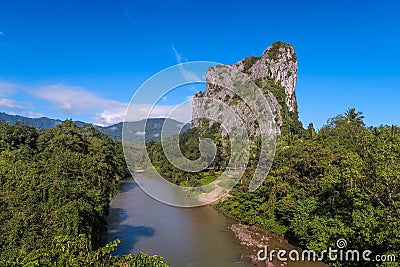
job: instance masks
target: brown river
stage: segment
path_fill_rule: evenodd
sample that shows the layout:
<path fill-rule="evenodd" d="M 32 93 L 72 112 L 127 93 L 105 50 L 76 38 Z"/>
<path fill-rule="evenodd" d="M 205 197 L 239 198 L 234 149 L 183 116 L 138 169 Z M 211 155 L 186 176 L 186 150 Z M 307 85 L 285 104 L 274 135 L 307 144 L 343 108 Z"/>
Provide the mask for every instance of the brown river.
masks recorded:
<path fill-rule="evenodd" d="M 110 213 L 108 217 L 108 229 L 107 240 L 111 241 L 117 238 L 122 240 L 117 249 L 117 254 L 145 252 L 152 255 L 161 255 L 171 267 L 249 267 L 253 266 L 248 258 L 242 258 L 243 253 L 248 253 L 240 244 L 228 226 L 236 222 L 223 215 L 210 206 L 205 206 L 194 208 L 180 208 L 167 205 L 160 202 L 147 195 L 133 180 L 129 179 L 121 182 L 120 192 L 110 205 Z M 317 263 L 298 263 L 289 262 L 288 266 L 308 266 L 315 267 L 324 265 Z M 156 179 L 152 179 L 149 175 L 149 182 L 153 182 L 155 187 L 159 186 Z M 277 240 L 269 240 L 273 243 L 277 243 Z M 134 175 L 147 175 L 143 173 Z"/>

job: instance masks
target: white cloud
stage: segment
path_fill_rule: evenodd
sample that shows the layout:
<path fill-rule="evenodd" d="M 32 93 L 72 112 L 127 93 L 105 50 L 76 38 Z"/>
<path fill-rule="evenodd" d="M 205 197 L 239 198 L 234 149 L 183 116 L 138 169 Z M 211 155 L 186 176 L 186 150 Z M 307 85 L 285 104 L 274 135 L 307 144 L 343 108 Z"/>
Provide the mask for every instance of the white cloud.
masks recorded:
<path fill-rule="evenodd" d="M 178 64 L 181 64 L 183 60 L 182 60 L 183 56 L 178 52 L 173 44 L 171 44 L 171 48 L 175 56 L 175 58 Z M 186 59 L 184 60 L 185 62 L 186 60 Z"/>
<path fill-rule="evenodd" d="M 113 124 L 124 121 L 138 121 L 147 118 L 171 118 L 180 121 L 186 121 L 191 118 L 192 111 L 191 107 L 184 107 L 180 109 L 180 112 L 175 112 L 171 113 L 177 106 L 165 105 L 158 105 L 154 106 L 154 108 L 152 104 L 136 104 L 130 106 L 126 114 L 126 106 L 113 106 L 115 107 L 110 106 L 105 109 L 101 112 L 97 113 L 94 119 L 94 123 L 98 125 L 104 126 Z"/>
<path fill-rule="evenodd" d="M 183 105 L 179 106 L 179 109 L 176 109 L 177 106 L 169 105 L 156 105 L 154 106 L 150 104 L 131 104 L 127 112 L 125 120 L 128 121 L 136 121 L 141 120 L 145 118 L 169 118 L 174 119 L 180 121 L 186 121 L 191 118 L 192 110 L 191 105 Z"/>
<path fill-rule="evenodd" d="M 128 103 L 121 102 L 109 99 L 101 98 L 81 87 L 59 84 L 55 85 L 50 85 L 41 87 L 34 93 L 37 97 L 44 99 L 50 102 L 63 113 L 68 115 L 87 114 L 94 117 L 92 122 L 98 125 L 105 126 L 110 125 L 124 121 L 138 121 L 149 117 L 154 118 L 163 118 L 168 117 L 168 115 L 176 107 L 169 105 L 158 105 L 154 106 L 151 104 L 137 104 L 133 105 L 129 108 L 129 112 L 125 115 L 128 105 Z M 186 108 L 181 112 L 175 112 L 169 117 L 181 121 L 186 121 L 191 115 L 191 106 L 190 108 Z"/>
<path fill-rule="evenodd" d="M 191 82 L 202 81 L 196 74 L 190 71 L 186 70 L 182 64 L 178 64 L 180 65 L 178 66 L 182 75 L 187 81 Z"/>
<path fill-rule="evenodd" d="M 137 24 L 135 19 L 134 16 L 133 16 L 129 13 L 127 9 L 124 9 L 124 13 L 125 15 L 131 23 L 135 25 L 136 24 Z"/>
<path fill-rule="evenodd" d="M 93 123 L 97 125 L 104 126 L 115 124 L 124 121 L 127 104 L 121 103 L 120 104 L 113 106 L 104 107 L 104 110 L 100 112 L 97 112 L 95 117 L 93 119 Z"/>
<path fill-rule="evenodd" d="M 96 114 L 93 123 L 101 125 L 108 125 L 123 121 L 124 115 L 127 105 L 127 103 L 117 101 L 98 97 L 84 88 L 76 86 L 72 86 L 61 84 L 54 85 L 50 85 L 41 87 L 34 93 L 37 97 L 44 99 L 50 102 L 63 113 L 68 115 L 85 114 L 90 114 L 88 115 Z"/>
<path fill-rule="evenodd" d="M 17 87 L 17 85 L 13 83 L 6 81 L 1 81 L 0 79 L 0 96 L 3 96 L 8 95 L 16 91 Z"/>
<path fill-rule="evenodd" d="M 44 114 L 30 111 L 28 112 L 23 112 L 23 115 L 26 116 L 30 118 L 38 118 L 45 117 L 45 115 Z"/>
<path fill-rule="evenodd" d="M 171 44 L 171 48 L 175 56 L 175 58 L 178 64 L 179 69 L 183 77 L 188 81 L 202 81 L 202 79 L 201 79 L 194 73 L 185 69 L 182 63 L 187 61 L 187 60 L 184 56 L 179 53 L 173 44 Z"/>
<path fill-rule="evenodd" d="M 65 85 L 61 84 L 51 85 L 41 87 L 35 94 L 39 98 L 47 100 L 52 103 L 58 108 L 65 114 L 70 115 L 75 114 L 79 114 L 85 111 L 95 110 L 102 107 L 112 104 L 112 100 L 103 99 L 98 97 L 92 93 L 81 87 Z"/>
<path fill-rule="evenodd" d="M 9 99 L 4 98 L 0 98 L 0 108 L 15 109 L 19 110 L 23 110 L 24 108 L 24 107 L 16 103 L 16 102 Z"/>

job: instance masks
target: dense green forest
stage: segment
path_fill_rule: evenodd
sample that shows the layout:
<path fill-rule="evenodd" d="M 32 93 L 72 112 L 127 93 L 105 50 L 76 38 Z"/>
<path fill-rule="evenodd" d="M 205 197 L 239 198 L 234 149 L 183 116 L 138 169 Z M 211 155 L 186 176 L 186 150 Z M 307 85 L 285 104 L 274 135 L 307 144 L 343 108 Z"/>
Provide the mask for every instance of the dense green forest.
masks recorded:
<path fill-rule="evenodd" d="M 225 147 L 222 144 L 222 136 L 219 132 L 220 126 L 217 122 L 208 127 L 207 126 L 190 129 L 179 136 L 179 143 L 182 154 L 190 160 L 196 160 L 201 156 L 199 149 L 200 139 L 209 138 L 216 144 L 217 148 L 216 156 L 205 172 L 187 172 L 180 169 L 171 164 L 163 152 L 163 147 L 161 143 L 154 141 L 147 143 L 146 148 L 153 167 L 165 178 L 172 182 L 182 186 L 198 186 L 207 184 L 214 180 L 217 174 L 221 173 L 226 167 L 229 161 L 230 151 L 228 142 Z M 164 145 L 169 145 L 168 139 L 166 139 Z"/>
<path fill-rule="evenodd" d="M 329 247 L 335 247 L 335 241 L 345 237 L 351 249 L 370 250 L 377 254 L 392 254 L 400 256 L 400 128 L 396 126 L 364 127 L 361 114 L 351 109 L 344 114 L 330 120 L 317 134 L 312 125 L 300 136 L 283 137 L 278 145 L 273 167 L 263 185 L 253 193 L 246 192 L 246 182 L 233 190 L 232 197 L 216 206 L 223 212 L 247 224 L 256 225 L 285 236 L 293 243 L 305 248 L 321 251 Z M 251 177 L 251 166 L 246 177 Z M 360 266 L 367 266 L 364 261 Z"/>
<path fill-rule="evenodd" d="M 365 127 L 362 114 L 354 109 L 350 109 L 343 114 L 329 120 L 328 124 L 317 132 L 311 123 L 306 130 L 299 126 L 298 121 L 288 126 L 279 138 L 273 166 L 262 186 L 253 193 L 248 193 L 248 186 L 257 163 L 257 153 L 253 153 L 242 181 L 231 192 L 232 196 L 216 206 L 222 212 L 246 224 L 259 226 L 267 230 L 284 236 L 292 243 L 304 248 L 321 251 L 330 247 L 335 248 L 337 239 L 346 238 L 349 249 L 370 250 L 375 254 L 392 254 L 400 256 L 400 128 L 396 126 Z M 149 153 L 157 169 L 163 172 L 165 177 L 176 183 L 194 185 L 216 178 L 227 159 L 218 157 L 207 171 L 200 174 L 182 173 L 169 164 L 162 155 L 159 143 L 152 143 L 149 147 Z M 213 126 L 199 129 L 192 129 L 181 136 L 181 149 L 183 153 L 193 159 L 199 156 L 198 146 L 199 138 L 210 137 L 218 143 L 221 137 Z M 354 262 L 350 263 L 336 262 L 334 266 L 357 266 Z M 378 266 L 377 262 L 371 263 L 361 262 L 358 266 Z M 222 150 L 218 155 L 225 155 Z M 389 266 L 399 266 L 393 263 Z"/>
<path fill-rule="evenodd" d="M 33 127 L 19 124 L 11 125 L 0 123 L 0 266 L 167 266 L 160 257 L 142 254 L 134 255 L 115 256 L 110 253 L 116 249 L 119 239 L 101 247 L 101 235 L 105 233 L 106 217 L 110 200 L 118 191 L 118 181 L 128 174 L 122 151 L 122 143 L 114 141 L 89 124 L 79 127 L 69 119 L 53 128 L 40 131 Z"/>

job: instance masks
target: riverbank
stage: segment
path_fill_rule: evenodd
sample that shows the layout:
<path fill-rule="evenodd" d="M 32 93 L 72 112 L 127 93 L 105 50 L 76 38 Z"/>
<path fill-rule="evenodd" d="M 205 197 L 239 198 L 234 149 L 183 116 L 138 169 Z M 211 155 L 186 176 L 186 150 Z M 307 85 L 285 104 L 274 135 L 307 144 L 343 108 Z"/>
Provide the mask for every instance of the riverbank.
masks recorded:
<path fill-rule="evenodd" d="M 266 261 L 260 262 L 257 257 L 257 251 L 264 250 L 266 245 L 268 245 L 268 251 L 277 250 L 282 250 L 289 251 L 296 250 L 301 254 L 302 250 L 290 244 L 284 237 L 269 233 L 265 230 L 255 226 L 251 226 L 238 223 L 237 224 L 233 224 L 228 227 L 234 234 L 241 246 L 243 251 L 241 258 L 250 260 L 253 265 L 259 267 L 282 267 L 286 266 L 295 267 L 305 266 L 314 267 L 327 267 L 327 264 L 320 262 L 307 261 L 301 262 L 284 262 L 276 260 L 276 252 L 273 262 Z"/>
<path fill-rule="evenodd" d="M 285 266 L 288 264 L 285 262 L 281 263 L 275 262 L 276 263 L 270 262 L 260 262 L 257 257 L 258 251 L 264 249 L 265 245 L 271 246 L 271 248 L 273 244 L 274 249 L 278 249 L 289 245 L 287 241 L 283 238 L 278 236 L 273 235 L 260 228 L 255 226 L 250 226 L 239 223 L 237 224 L 232 224 L 229 228 L 234 234 L 240 243 L 243 249 L 243 253 L 242 258 L 247 258 L 256 266 L 264 267 L 267 266 L 271 267 L 276 266 Z M 277 246 L 278 244 L 282 244 L 281 246 Z"/>
<path fill-rule="evenodd" d="M 269 251 L 282 249 L 287 251 L 294 250 L 301 252 L 303 250 L 291 244 L 282 236 L 278 235 L 256 226 L 247 225 L 240 222 L 235 218 L 231 218 L 238 222 L 228 226 L 228 229 L 232 231 L 242 249 L 242 254 L 240 260 L 246 260 L 251 262 L 254 266 L 261 267 L 275 267 L 279 266 L 282 267 L 286 266 L 295 267 L 305 266 L 318 267 L 326 267 L 330 265 L 319 262 L 281 262 L 276 259 L 271 262 L 265 261 L 260 262 L 257 257 L 257 252 L 264 249 L 267 244 Z M 214 206 L 224 201 L 232 195 L 228 194 L 216 202 L 208 204 L 212 207 L 225 216 L 230 217 L 229 215 L 218 209 Z"/>

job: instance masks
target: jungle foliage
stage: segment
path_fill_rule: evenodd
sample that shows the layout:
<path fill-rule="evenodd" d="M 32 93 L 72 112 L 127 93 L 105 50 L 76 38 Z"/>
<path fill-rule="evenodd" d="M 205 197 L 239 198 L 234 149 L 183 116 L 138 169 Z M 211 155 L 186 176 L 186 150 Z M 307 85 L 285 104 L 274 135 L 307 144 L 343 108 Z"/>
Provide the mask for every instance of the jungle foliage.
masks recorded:
<path fill-rule="evenodd" d="M 365 127 L 362 113 L 349 108 L 345 113 L 334 118 L 317 133 L 311 123 L 301 136 L 295 135 L 290 138 L 283 136 L 278 144 L 273 166 L 262 186 L 253 193 L 249 193 L 246 187 L 255 166 L 249 166 L 243 185 L 238 186 L 231 192 L 232 197 L 218 204 L 217 208 L 227 214 L 247 224 L 259 226 L 267 230 L 283 235 L 291 242 L 303 248 L 321 251 L 330 247 L 335 248 L 337 239 L 343 238 L 347 240 L 349 249 L 370 250 L 376 255 L 400 255 L 400 128 L 396 126 Z M 376 262 L 333 262 L 333 266 L 381 266 Z M 387 263 L 382 266 L 399 266 L 396 263 Z"/>
<path fill-rule="evenodd" d="M 0 266 L 128 266 L 166 266 L 161 258 L 139 255 L 111 256 L 111 251 L 115 249 L 119 241 L 114 241 L 100 248 L 101 235 L 106 231 L 105 215 L 107 215 L 110 198 L 118 192 L 118 181 L 128 174 L 122 151 L 121 143 L 114 141 L 89 124 L 79 127 L 69 119 L 53 128 L 40 131 L 33 127 L 19 124 L 9 125 L 0 122 Z"/>

